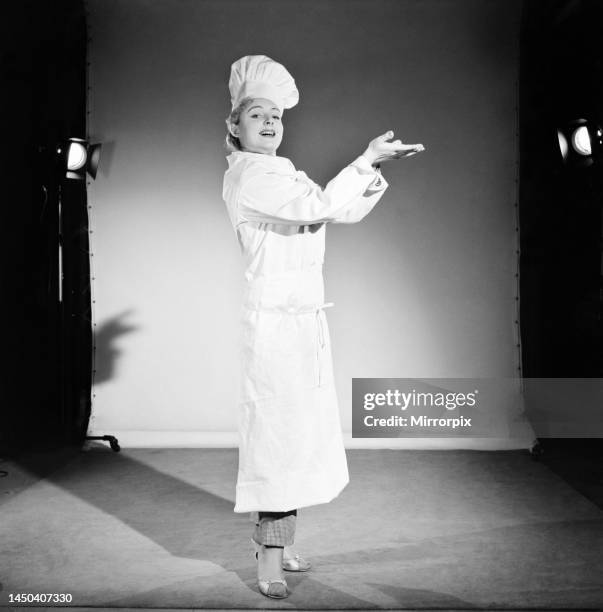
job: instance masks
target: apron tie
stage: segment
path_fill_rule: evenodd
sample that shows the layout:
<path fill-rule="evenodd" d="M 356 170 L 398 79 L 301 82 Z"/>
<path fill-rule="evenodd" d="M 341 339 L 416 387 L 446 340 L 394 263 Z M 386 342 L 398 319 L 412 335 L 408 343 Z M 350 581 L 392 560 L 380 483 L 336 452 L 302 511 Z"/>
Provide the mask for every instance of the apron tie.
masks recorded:
<path fill-rule="evenodd" d="M 251 307 L 244 304 L 243 307 L 250 310 L 261 312 L 269 312 L 281 314 L 297 315 L 304 314 L 310 314 L 314 312 L 318 315 L 323 309 L 334 306 L 334 302 L 328 302 L 322 304 L 298 308 L 292 307 L 287 308 L 282 306 L 277 306 L 267 307 L 263 306 L 255 307 Z"/>
<path fill-rule="evenodd" d="M 317 306 L 316 311 L 318 334 L 317 361 L 317 365 L 318 369 L 317 374 L 318 375 L 317 382 L 318 386 L 320 387 L 322 383 L 322 375 L 321 377 L 322 363 L 321 352 L 325 347 L 326 339 L 324 325 L 324 319 L 323 312 L 325 308 L 332 307 L 335 303 L 329 302 Z"/>
<path fill-rule="evenodd" d="M 324 309 L 330 307 L 334 306 L 334 303 L 330 302 L 319 305 L 316 308 L 317 323 L 318 325 L 319 343 L 321 348 L 324 348 L 325 343 L 324 320 L 321 314 Z"/>

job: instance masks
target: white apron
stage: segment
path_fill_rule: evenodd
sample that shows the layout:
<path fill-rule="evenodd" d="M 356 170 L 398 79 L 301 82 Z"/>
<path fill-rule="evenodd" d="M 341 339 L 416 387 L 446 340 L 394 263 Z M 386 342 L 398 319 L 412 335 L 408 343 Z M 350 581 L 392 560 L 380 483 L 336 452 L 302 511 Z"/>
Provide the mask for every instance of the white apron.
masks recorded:
<path fill-rule="evenodd" d="M 285 157 L 236 151 L 227 157 L 229 167 L 224 176 L 223 196 L 244 257 L 246 284 L 241 312 L 241 383 L 238 416 L 239 442 L 239 461 L 234 512 L 283 511 L 329 502 L 343 490 L 349 479 L 333 376 L 330 341 L 325 311 L 332 304 L 325 303 L 322 270 L 324 256 L 326 223 L 353 223 L 359 221 L 371 211 L 387 187 L 387 182 L 364 157 L 359 157 L 339 173 L 323 190 Z"/>

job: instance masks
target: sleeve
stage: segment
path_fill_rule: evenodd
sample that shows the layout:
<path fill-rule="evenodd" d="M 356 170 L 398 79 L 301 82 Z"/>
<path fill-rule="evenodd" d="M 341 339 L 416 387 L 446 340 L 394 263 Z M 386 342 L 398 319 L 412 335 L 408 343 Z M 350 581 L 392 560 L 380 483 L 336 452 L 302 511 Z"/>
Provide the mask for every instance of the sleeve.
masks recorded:
<path fill-rule="evenodd" d="M 338 223 L 354 223 L 359 221 L 370 212 L 380 198 L 388 185 L 378 170 L 374 169 L 366 158 L 360 156 L 347 166 L 322 189 L 301 171 L 285 172 L 263 164 L 252 164 L 242 173 L 238 198 L 240 216 L 249 221 L 296 225 L 306 225 L 329 222 Z"/>
<path fill-rule="evenodd" d="M 352 163 L 359 166 L 360 170 L 371 173 L 372 179 L 365 191 L 341 211 L 331 222 L 334 223 L 355 223 L 360 221 L 367 216 L 378 202 L 389 185 L 381 173 L 380 166 L 376 169 L 372 167 L 369 161 L 365 157 L 361 156 Z"/>

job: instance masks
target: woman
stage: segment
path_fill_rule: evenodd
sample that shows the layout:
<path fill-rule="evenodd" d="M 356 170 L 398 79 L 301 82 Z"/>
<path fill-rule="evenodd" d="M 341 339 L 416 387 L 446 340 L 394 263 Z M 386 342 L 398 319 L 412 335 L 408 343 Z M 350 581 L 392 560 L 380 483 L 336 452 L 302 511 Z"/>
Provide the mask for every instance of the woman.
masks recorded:
<path fill-rule="evenodd" d="M 342 491 L 349 479 L 333 377 L 329 334 L 324 309 L 333 305 L 325 302 L 322 271 L 327 223 L 356 223 L 366 216 L 380 199 L 388 185 L 380 172 L 380 162 L 410 156 L 424 149 L 422 145 L 404 145 L 389 132 L 371 141 L 364 153 L 347 166 L 323 190 L 288 159 L 275 155 L 283 137 L 282 111 L 295 105 L 300 97 L 292 77 L 282 65 L 263 55 L 243 57 L 232 64 L 229 84 L 232 108 L 227 124 L 228 169 L 224 175 L 223 196 L 244 257 L 246 282 L 242 311 L 242 371 L 239 413 L 239 464 L 234 512 L 250 512 L 256 528 L 253 535 L 258 563 L 258 587 L 268 597 L 285 597 L 289 594 L 282 570 L 306 571 L 311 565 L 284 547 L 292 546 L 298 508 L 330 502 Z"/>

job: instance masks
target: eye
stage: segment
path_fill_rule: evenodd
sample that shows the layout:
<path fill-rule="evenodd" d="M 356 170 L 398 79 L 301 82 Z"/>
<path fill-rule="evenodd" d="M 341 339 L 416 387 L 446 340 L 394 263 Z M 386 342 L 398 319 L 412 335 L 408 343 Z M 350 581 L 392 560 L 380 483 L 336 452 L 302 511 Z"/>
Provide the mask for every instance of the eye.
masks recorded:
<path fill-rule="evenodd" d="M 280 117 L 276 115 L 274 115 L 273 118 L 279 120 L 280 120 Z"/>

